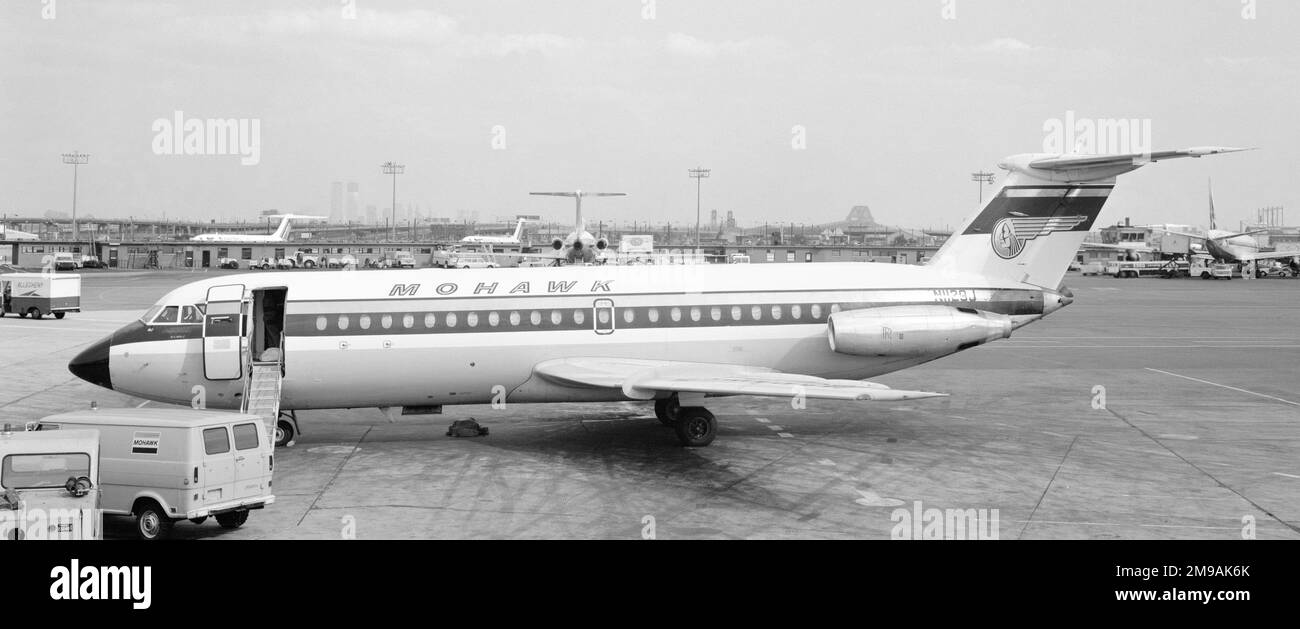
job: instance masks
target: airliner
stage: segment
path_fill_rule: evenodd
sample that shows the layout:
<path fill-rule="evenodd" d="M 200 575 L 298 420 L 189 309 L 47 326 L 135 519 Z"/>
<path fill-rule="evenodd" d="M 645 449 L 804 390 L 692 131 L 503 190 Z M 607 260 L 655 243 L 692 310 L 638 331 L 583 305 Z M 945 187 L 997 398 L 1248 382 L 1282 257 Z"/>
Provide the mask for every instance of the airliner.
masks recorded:
<path fill-rule="evenodd" d="M 198 235 L 191 238 L 191 242 L 233 242 L 246 243 L 269 242 L 283 242 L 287 241 L 291 221 L 296 219 L 303 220 L 323 220 L 327 217 L 303 215 L 286 214 L 278 215 L 281 219 L 279 226 L 271 235 L 255 235 L 211 233 Z"/>
<path fill-rule="evenodd" d="M 523 228 L 528 219 L 519 218 L 513 235 L 505 236 L 491 236 L 473 235 L 464 237 L 460 242 L 464 244 L 509 245 L 517 245 L 521 244 L 521 240 Z"/>
<path fill-rule="evenodd" d="M 1208 187 L 1208 193 L 1210 228 L 1204 236 L 1174 232 L 1200 239 L 1205 252 L 1220 261 L 1231 263 L 1246 263 L 1267 260 L 1293 258 L 1300 256 L 1300 252 L 1292 251 L 1279 251 L 1265 252 L 1252 235 L 1259 231 L 1233 232 L 1217 229 L 1211 182 Z"/>
<path fill-rule="evenodd" d="M 579 190 L 572 192 L 530 192 L 534 196 L 550 196 L 575 198 L 575 227 L 564 239 L 557 238 L 552 241 L 553 253 L 527 256 L 555 260 L 557 264 L 561 262 L 590 264 L 603 262 L 609 245 L 608 241 L 603 238 L 597 238 L 587 231 L 582 209 L 582 199 L 590 197 L 624 197 L 626 193 L 588 192 Z"/>
<path fill-rule="evenodd" d="M 240 409 L 249 374 L 271 360 L 280 384 L 279 411 L 376 407 L 391 415 L 430 412 L 456 404 L 645 401 L 686 447 L 708 446 L 716 437 L 717 420 L 705 405 L 712 396 L 748 396 L 893 402 L 938 397 L 943 393 L 893 388 L 867 380 L 1009 337 L 1015 330 L 1072 304 L 1073 294 L 1059 282 L 1120 176 L 1153 161 L 1218 154 L 1241 149 L 1203 147 L 1153 153 L 1098 156 L 1025 154 L 1007 158 L 998 165 L 1007 172 L 996 193 L 968 217 L 925 266 L 866 263 L 551 267 L 466 270 L 427 269 L 377 272 L 265 273 L 220 276 L 186 284 L 161 297 L 142 317 L 81 351 L 68 365 L 73 374 L 94 384 L 149 400 L 187 405 L 202 391 L 208 408 Z M 268 417 L 281 444 L 297 425 L 286 417 Z"/>

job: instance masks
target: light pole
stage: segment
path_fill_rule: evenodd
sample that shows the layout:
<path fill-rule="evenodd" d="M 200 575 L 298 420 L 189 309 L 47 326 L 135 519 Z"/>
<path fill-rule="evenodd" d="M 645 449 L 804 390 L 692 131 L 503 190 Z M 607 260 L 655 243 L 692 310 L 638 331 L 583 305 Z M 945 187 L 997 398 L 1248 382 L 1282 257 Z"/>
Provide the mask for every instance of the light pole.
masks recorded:
<path fill-rule="evenodd" d="M 700 229 L 701 187 L 702 179 L 710 176 L 710 169 L 698 168 L 688 170 L 689 177 L 697 180 L 697 215 L 695 241 L 696 255 L 700 254 Z"/>
<path fill-rule="evenodd" d="M 994 184 L 995 173 L 980 171 L 971 174 L 971 180 L 977 182 L 979 189 L 979 204 L 982 205 L 982 190 L 984 184 Z"/>
<path fill-rule="evenodd" d="M 77 166 L 88 163 L 89 154 L 74 152 L 62 154 L 62 160 L 64 164 L 70 164 L 74 166 L 74 177 L 72 203 L 72 237 L 73 241 L 78 241 L 78 228 L 76 214 L 77 182 Z"/>
<path fill-rule="evenodd" d="M 396 218 L 396 176 L 404 173 L 405 166 L 392 161 L 381 164 L 382 172 L 393 176 L 393 185 L 390 230 L 390 241 L 395 240 Z"/>

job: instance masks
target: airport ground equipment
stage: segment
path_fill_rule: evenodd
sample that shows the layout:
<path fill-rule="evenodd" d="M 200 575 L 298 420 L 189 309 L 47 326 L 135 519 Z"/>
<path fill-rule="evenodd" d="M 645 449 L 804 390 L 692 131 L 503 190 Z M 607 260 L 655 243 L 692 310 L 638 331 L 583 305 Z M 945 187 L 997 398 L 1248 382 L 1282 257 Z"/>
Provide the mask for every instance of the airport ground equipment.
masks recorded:
<path fill-rule="evenodd" d="M 13 273 L 0 275 L 0 316 L 9 313 L 17 313 L 19 317 L 31 317 L 38 320 L 46 314 L 51 314 L 58 319 L 62 319 L 69 312 L 80 312 L 81 278 L 80 274 L 37 273 Z"/>
<path fill-rule="evenodd" d="M 100 437 L 96 430 L 24 431 L 6 425 L 0 432 L 0 540 L 90 540 L 103 538 L 100 506 Z"/>

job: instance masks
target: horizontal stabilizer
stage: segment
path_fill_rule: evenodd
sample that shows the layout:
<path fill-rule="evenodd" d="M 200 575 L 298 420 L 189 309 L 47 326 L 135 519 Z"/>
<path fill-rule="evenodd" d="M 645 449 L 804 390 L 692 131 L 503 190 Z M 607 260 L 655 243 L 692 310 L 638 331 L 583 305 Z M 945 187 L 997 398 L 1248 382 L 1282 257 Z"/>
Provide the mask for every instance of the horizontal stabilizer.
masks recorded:
<path fill-rule="evenodd" d="M 1131 165 L 1139 165 L 1170 159 L 1186 157 L 1197 158 L 1208 155 L 1254 150 L 1250 148 L 1218 147 L 1194 147 L 1185 149 L 1161 151 L 1149 153 L 1137 153 L 1098 155 L 1074 155 L 1068 154 L 1034 160 L 1027 165 L 1032 168 L 1042 170 L 1061 171 L 1085 168 Z"/>

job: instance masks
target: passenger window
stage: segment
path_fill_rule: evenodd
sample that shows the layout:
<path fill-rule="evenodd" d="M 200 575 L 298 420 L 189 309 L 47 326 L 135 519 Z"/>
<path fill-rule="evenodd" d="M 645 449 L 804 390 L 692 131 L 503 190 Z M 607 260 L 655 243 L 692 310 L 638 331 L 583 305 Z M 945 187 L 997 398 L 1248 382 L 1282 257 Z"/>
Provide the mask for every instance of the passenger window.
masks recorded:
<path fill-rule="evenodd" d="M 168 306 L 164 308 L 154 320 L 154 323 L 176 323 L 178 320 L 178 306 Z"/>
<path fill-rule="evenodd" d="M 228 432 L 224 427 L 218 427 L 203 430 L 204 445 L 206 454 L 211 455 L 230 452 L 230 446 Z"/>
<path fill-rule="evenodd" d="M 237 450 L 257 449 L 258 445 L 258 429 L 256 424 L 252 423 L 238 424 L 233 427 L 235 446 Z"/>

